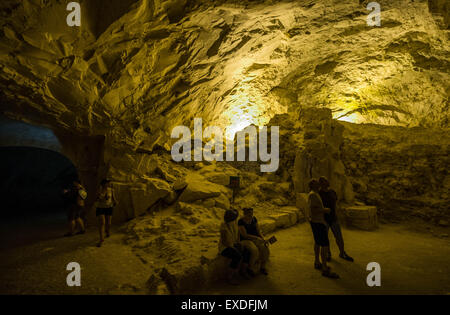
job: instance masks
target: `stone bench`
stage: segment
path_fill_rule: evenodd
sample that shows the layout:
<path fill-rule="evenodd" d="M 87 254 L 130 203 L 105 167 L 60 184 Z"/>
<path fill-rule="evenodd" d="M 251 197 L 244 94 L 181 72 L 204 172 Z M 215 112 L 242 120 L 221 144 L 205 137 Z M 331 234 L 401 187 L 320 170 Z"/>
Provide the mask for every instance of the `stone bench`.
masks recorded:
<path fill-rule="evenodd" d="M 347 206 L 344 208 L 342 210 L 345 222 L 348 227 L 352 227 L 364 230 L 374 230 L 378 228 L 377 208 L 375 206 L 359 205 L 353 206 Z"/>
<path fill-rule="evenodd" d="M 210 257 L 201 256 L 199 264 L 195 264 L 183 270 L 169 270 L 165 268 L 160 272 L 151 276 L 147 284 L 150 294 L 186 294 L 191 291 L 197 289 L 201 286 L 206 287 L 219 280 L 225 280 L 227 267 L 230 260 L 218 254 Z M 295 207 L 280 207 L 279 213 L 271 215 L 261 220 L 260 225 L 262 230 L 265 235 L 272 233 L 281 228 L 286 228 L 296 224 L 306 222 L 302 211 Z"/>

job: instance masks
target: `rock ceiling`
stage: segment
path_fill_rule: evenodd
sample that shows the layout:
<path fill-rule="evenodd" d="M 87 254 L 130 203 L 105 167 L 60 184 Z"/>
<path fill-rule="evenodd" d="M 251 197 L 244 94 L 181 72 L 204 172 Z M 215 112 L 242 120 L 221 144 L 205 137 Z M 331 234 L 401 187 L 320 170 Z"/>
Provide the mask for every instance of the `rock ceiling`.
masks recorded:
<path fill-rule="evenodd" d="M 380 0 L 382 27 L 367 26 L 367 1 L 349 0 L 247 1 L 140 0 L 80 1 L 82 11 L 80 27 L 69 27 L 66 23 L 68 1 L 54 0 L 4 1 L 0 4 L 1 16 L 0 75 L 2 113 L 13 118 L 87 134 L 109 134 L 123 142 L 138 145 L 150 136 L 169 133 L 176 124 L 192 124 L 193 117 L 203 117 L 206 121 L 238 130 L 251 123 L 263 126 L 275 113 L 296 112 L 303 106 L 324 106 L 332 109 L 335 118 L 348 121 L 409 126 L 433 126 L 448 127 L 449 111 L 449 83 L 450 53 L 448 37 L 448 6 L 445 1 Z"/>

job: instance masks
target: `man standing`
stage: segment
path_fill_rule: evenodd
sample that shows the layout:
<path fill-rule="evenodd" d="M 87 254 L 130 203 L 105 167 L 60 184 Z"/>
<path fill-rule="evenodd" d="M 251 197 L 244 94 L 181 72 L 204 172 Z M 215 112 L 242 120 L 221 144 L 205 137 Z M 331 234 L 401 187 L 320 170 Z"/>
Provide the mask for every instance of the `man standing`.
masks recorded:
<path fill-rule="evenodd" d="M 328 229 L 323 215 L 330 212 L 330 208 L 324 208 L 319 193 L 319 183 L 316 179 L 312 179 L 309 183 L 310 192 L 308 196 L 308 202 L 309 210 L 308 219 L 310 222 L 314 238 L 315 244 L 314 246 L 315 258 L 314 268 L 322 271 L 323 276 L 336 279 L 340 277 L 335 273 L 331 271 L 327 264 L 327 259 L 329 248 Z M 322 262 L 320 262 L 319 255 L 320 257 Z"/>
<path fill-rule="evenodd" d="M 319 193 L 324 207 L 329 208 L 330 212 L 324 215 L 325 220 L 329 228 L 331 228 L 332 232 L 334 236 L 338 247 L 340 251 L 340 257 L 348 261 L 353 262 L 353 258 L 348 255 L 347 254 L 344 249 L 344 242 L 340 226 L 337 218 L 336 211 L 337 195 L 335 191 L 328 186 L 330 186 L 329 182 L 326 177 L 321 176 L 319 179 L 320 189 Z M 331 261 L 331 252 L 328 246 L 327 261 Z M 327 235 L 328 233 L 328 227 L 327 229 Z"/>

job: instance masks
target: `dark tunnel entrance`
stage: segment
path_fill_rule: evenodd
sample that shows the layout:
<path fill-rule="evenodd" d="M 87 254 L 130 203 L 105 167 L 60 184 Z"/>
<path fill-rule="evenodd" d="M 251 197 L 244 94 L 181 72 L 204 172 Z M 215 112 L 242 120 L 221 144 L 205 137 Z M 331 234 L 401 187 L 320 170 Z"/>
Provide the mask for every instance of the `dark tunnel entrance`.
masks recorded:
<path fill-rule="evenodd" d="M 65 202 L 62 196 L 62 190 L 78 177 L 77 170 L 71 161 L 60 153 L 46 149 L 30 147 L 0 147 L 0 171 L 2 175 L 0 183 L 0 195 L 3 205 L 0 213 L 1 227 L 1 248 L 24 245 L 35 241 L 58 236 L 66 229 L 66 220 Z"/>
<path fill-rule="evenodd" d="M 75 179 L 79 178 L 91 194 L 96 188 L 97 180 L 98 154 L 93 157 L 90 153 L 99 153 L 101 149 L 94 152 L 91 147 L 102 148 L 96 138 L 92 141 L 88 138 L 84 137 L 80 139 L 61 134 L 56 135 L 51 129 L 41 126 L 36 126 L 2 117 L 0 117 L 0 198 L 2 204 L 0 214 L 0 249 L 22 246 L 46 239 L 61 237 L 67 229 L 67 205 L 62 193 Z"/>
<path fill-rule="evenodd" d="M 60 153 L 45 149 L 29 147 L 0 147 L 0 157 L 2 179 L 0 183 L 1 198 L 3 201 L 5 211 L 0 212 L 0 217 L 8 219 L 20 215 L 61 212 L 64 207 L 64 201 L 61 194 L 62 189 L 68 186 L 72 181 L 78 177 L 77 170 L 71 161 Z"/>

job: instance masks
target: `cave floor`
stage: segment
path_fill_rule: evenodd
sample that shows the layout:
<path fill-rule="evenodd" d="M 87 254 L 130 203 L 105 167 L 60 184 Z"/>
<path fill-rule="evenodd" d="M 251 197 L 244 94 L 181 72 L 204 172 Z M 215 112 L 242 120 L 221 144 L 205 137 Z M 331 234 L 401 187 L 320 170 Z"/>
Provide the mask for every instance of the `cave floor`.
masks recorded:
<path fill-rule="evenodd" d="M 332 236 L 331 239 L 334 258 L 330 265 L 342 278 L 337 280 L 328 279 L 321 276 L 320 272 L 313 269 L 312 238 L 309 225 L 301 224 L 290 228 L 275 232 L 279 241 L 272 246 L 272 254 L 269 266 L 269 277 L 260 275 L 251 280 L 243 280 L 240 286 L 233 286 L 222 283 L 217 283 L 194 294 L 450 294 L 450 240 L 415 231 L 405 225 L 383 224 L 377 231 L 371 232 L 343 229 L 347 250 L 355 259 L 355 263 L 349 263 L 337 257 L 337 249 Z M 92 226 L 88 233 L 70 238 L 59 237 L 64 231 L 63 227 L 57 227 L 49 233 L 47 228 L 47 235 L 41 240 L 12 247 L 1 246 L 0 255 L 0 294 L 145 294 L 145 283 L 152 272 L 151 267 L 140 260 L 122 240 L 124 235 L 118 232 L 113 234 L 101 249 L 95 246 L 97 239 L 96 229 Z M 66 282 L 66 265 L 74 260 L 81 265 L 81 287 L 67 287 Z M 366 282 L 367 274 L 366 265 L 373 261 L 381 264 L 381 287 L 367 287 Z"/>
<path fill-rule="evenodd" d="M 222 283 L 217 284 L 198 294 L 342 294 L 450 294 L 450 242 L 448 238 L 439 238 L 429 234 L 415 232 L 409 226 L 394 224 L 382 224 L 378 230 L 371 232 L 356 230 L 343 229 L 343 233 L 346 244 L 346 251 L 356 260 L 352 264 L 338 257 L 338 249 L 330 232 L 330 241 L 333 258 L 330 265 L 333 270 L 340 275 L 340 279 L 336 280 L 323 277 L 319 271 L 313 269 L 313 242 L 309 224 L 301 224 L 291 228 L 275 232 L 278 242 L 272 245 L 268 276 L 259 275 L 255 278 L 250 280 L 241 280 L 241 284 L 236 286 Z M 368 287 L 365 280 L 370 271 L 366 271 L 366 267 L 369 262 L 378 262 L 381 267 L 381 287 Z"/>
<path fill-rule="evenodd" d="M 14 235 L 2 233 L 2 244 L 0 251 L 0 294 L 141 294 L 148 278 L 151 273 L 149 266 L 145 265 L 132 251 L 131 247 L 122 243 L 124 235 L 113 230 L 110 238 L 107 239 L 101 248 L 97 248 L 98 234 L 95 226 L 89 227 L 86 234 L 69 237 L 60 237 L 66 232 L 65 216 L 60 220 L 48 220 L 42 225 L 33 228 L 26 224 L 18 224 L 19 233 L 18 240 L 13 240 Z M 81 287 L 67 287 L 66 278 L 70 271 L 66 271 L 66 265 L 71 262 L 79 262 L 81 269 Z M 5 240 L 15 243 L 14 247 L 5 245 Z M 33 236 L 39 241 L 32 241 Z M 23 235 L 29 231 L 30 235 Z"/>

